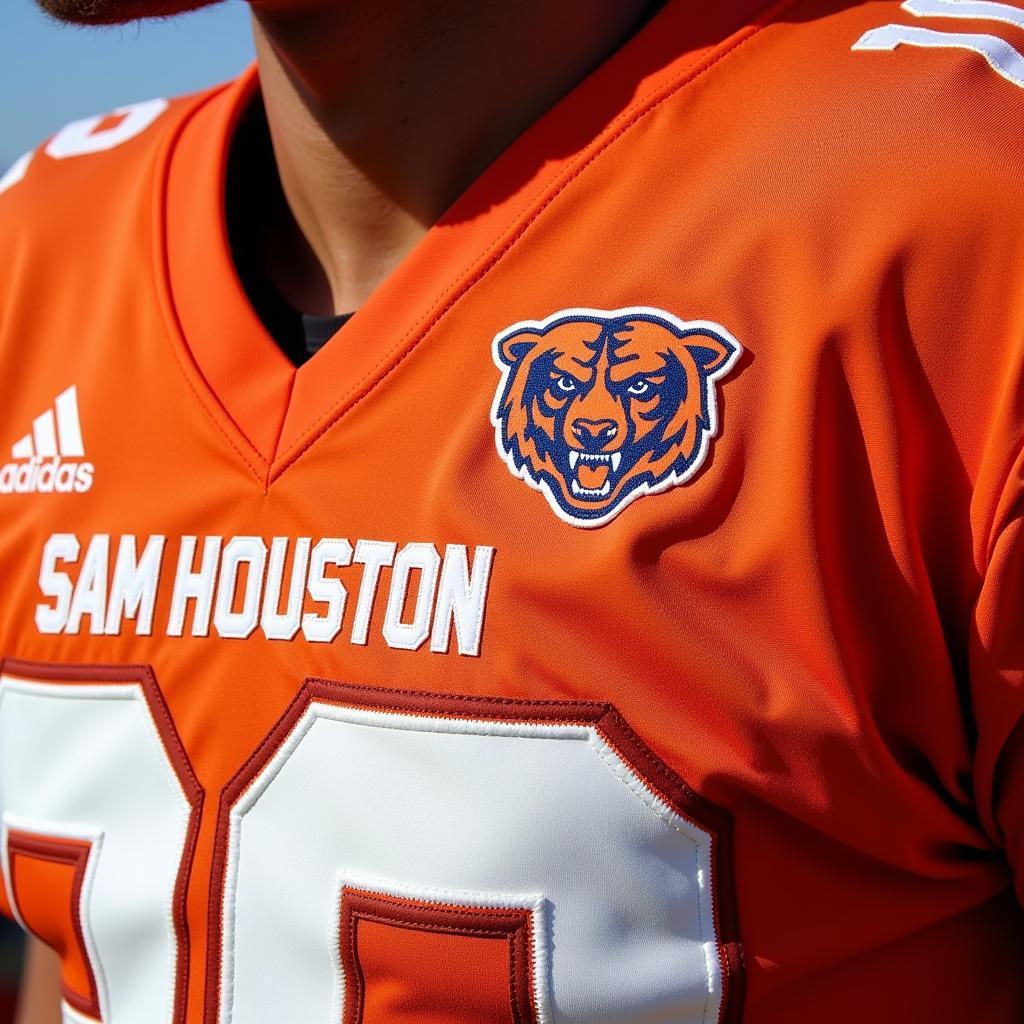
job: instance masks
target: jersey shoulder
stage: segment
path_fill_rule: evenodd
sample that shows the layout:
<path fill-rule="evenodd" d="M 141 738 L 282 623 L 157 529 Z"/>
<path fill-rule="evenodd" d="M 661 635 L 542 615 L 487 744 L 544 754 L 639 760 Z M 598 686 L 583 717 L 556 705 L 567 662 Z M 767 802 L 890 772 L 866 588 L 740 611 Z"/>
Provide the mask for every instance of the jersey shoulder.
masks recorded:
<path fill-rule="evenodd" d="M 856 160 L 856 151 L 881 170 L 905 175 L 909 185 L 947 180 L 968 194 L 1008 175 L 1018 178 L 1024 165 L 1024 0 L 886 0 L 880 3 L 820 3 L 816 12 L 781 26 L 779 54 L 805 99 L 802 108 L 789 111 L 796 123 L 815 121 L 827 131 L 821 141 L 831 140 L 836 157 Z"/>
<path fill-rule="evenodd" d="M 14 162 L 0 178 L 0 273 L 7 258 L 19 258 L 42 245 L 50 258 L 59 258 L 52 246 L 67 254 L 96 247 L 129 212 L 138 209 L 153 193 L 154 176 L 158 176 L 182 124 L 212 96 L 223 90 L 222 86 L 174 99 L 157 98 L 125 105 L 108 112 L 73 121 Z"/>
<path fill-rule="evenodd" d="M 949 101 L 961 98 L 972 100 L 983 96 L 993 105 L 1015 106 L 1024 91 L 1024 3 L 987 0 L 907 0 L 867 5 L 861 14 L 867 26 L 850 47 L 857 54 L 889 55 L 891 73 L 907 81 L 931 86 Z"/>
<path fill-rule="evenodd" d="M 148 338 L 163 322 L 160 284 L 161 256 L 157 243 L 163 221 L 166 180 L 185 127 L 220 89 L 172 100 L 156 99 L 122 106 L 111 113 L 74 121 L 17 162 L 3 175 L 0 199 L 0 380 L 18 385 L 1 389 L 4 399 L 3 427 L 15 438 L 36 409 L 48 407 L 73 384 L 95 393 L 97 379 L 107 378 L 128 392 L 127 339 Z"/>

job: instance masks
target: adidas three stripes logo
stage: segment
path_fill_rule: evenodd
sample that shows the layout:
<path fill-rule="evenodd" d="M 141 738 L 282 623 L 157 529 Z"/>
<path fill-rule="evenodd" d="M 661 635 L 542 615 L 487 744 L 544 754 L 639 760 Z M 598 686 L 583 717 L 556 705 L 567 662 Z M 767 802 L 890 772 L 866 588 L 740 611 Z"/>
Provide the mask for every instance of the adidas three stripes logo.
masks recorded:
<path fill-rule="evenodd" d="M 31 431 L 13 443 L 11 450 L 12 461 L 0 467 L 0 494 L 21 493 L 83 493 L 91 489 L 94 473 L 94 464 L 84 461 L 85 451 L 78 408 L 77 389 L 72 385 L 56 397 L 52 406 L 33 419 Z"/>

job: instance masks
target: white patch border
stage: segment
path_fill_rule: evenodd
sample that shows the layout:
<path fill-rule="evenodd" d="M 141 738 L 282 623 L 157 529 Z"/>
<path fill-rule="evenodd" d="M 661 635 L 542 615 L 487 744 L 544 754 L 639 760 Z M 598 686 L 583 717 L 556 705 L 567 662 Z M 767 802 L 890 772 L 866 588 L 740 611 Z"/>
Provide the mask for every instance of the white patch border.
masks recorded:
<path fill-rule="evenodd" d="M 718 436 L 717 382 L 732 370 L 743 353 L 743 347 L 731 332 L 717 322 L 702 320 L 684 320 L 660 308 L 644 306 L 627 306 L 610 311 L 586 307 L 572 307 L 559 310 L 541 320 L 522 320 L 504 329 L 495 336 L 492 343 L 492 359 L 502 374 L 491 406 L 490 419 L 495 431 L 495 442 L 499 456 L 514 476 L 544 495 L 556 516 L 569 525 L 580 528 L 591 529 L 606 525 L 637 499 L 645 495 L 662 493 L 693 478 L 705 462 L 712 440 Z M 705 331 L 722 336 L 734 346 L 734 352 L 720 367 L 707 375 L 708 389 L 708 427 L 702 433 L 698 451 L 690 465 L 683 473 L 672 472 L 655 484 L 641 483 L 600 517 L 583 519 L 565 512 L 549 484 L 534 477 L 526 465 L 516 468 L 514 456 L 505 449 L 502 438 L 502 422 L 499 411 L 512 369 L 500 356 L 501 344 L 509 337 L 522 331 L 545 332 L 555 321 L 575 316 L 593 319 L 608 320 L 633 316 L 654 316 L 664 319 L 683 332 Z"/>

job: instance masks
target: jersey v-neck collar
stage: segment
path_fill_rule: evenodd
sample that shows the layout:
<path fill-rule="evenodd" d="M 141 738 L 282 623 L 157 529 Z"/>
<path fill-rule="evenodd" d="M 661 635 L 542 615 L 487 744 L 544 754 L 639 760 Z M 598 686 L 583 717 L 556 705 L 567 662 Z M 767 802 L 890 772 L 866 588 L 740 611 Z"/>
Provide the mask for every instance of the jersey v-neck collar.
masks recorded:
<path fill-rule="evenodd" d="M 167 155 L 161 193 L 159 255 L 172 343 L 194 394 L 259 481 L 267 486 L 342 416 L 382 381 L 476 281 L 489 272 L 551 202 L 616 138 L 645 113 L 792 5 L 793 1 L 738 0 L 696 8 L 687 0 L 670 0 L 644 27 L 516 140 L 480 176 L 379 287 L 339 333 L 298 369 L 282 353 L 250 304 L 234 266 L 228 241 L 224 197 L 228 153 L 234 127 L 259 85 L 255 66 L 195 107 L 180 127 Z"/>

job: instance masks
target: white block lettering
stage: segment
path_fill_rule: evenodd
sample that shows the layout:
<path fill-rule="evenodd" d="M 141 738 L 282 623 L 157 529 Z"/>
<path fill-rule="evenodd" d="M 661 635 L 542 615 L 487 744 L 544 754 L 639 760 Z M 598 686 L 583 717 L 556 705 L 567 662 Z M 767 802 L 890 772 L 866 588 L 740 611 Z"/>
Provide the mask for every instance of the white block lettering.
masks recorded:
<path fill-rule="evenodd" d="M 79 633 L 84 615 L 90 617 L 89 633 L 100 636 L 104 632 L 107 601 L 109 555 L 109 535 L 98 534 L 93 536 L 83 560 L 82 569 L 71 601 L 66 632 L 70 634 Z"/>
<path fill-rule="evenodd" d="M 351 643 L 362 645 L 367 643 L 369 624 L 381 569 L 392 564 L 396 547 L 395 543 L 358 539 L 355 550 L 354 562 L 364 564 L 364 569 L 352 628 Z"/>
<path fill-rule="evenodd" d="M 227 638 L 244 639 L 251 635 L 258 624 L 263 578 L 267 557 L 267 547 L 261 538 L 251 536 L 233 537 L 224 548 L 214 615 L 214 622 L 219 636 Z M 243 564 L 247 567 L 244 592 L 241 611 L 233 611 L 239 574 Z"/>
<path fill-rule="evenodd" d="M 169 622 L 167 631 L 169 636 L 182 636 L 188 601 L 195 600 L 195 606 L 191 632 L 193 636 L 208 636 L 216 574 L 222 540 L 219 536 L 205 537 L 201 566 L 198 572 L 192 572 L 198 537 L 187 535 L 182 537 L 176 574 Z"/>
<path fill-rule="evenodd" d="M 430 628 L 430 622 L 440 563 L 440 558 L 433 544 L 411 543 L 404 546 L 394 564 L 383 632 L 386 641 L 390 647 L 411 650 L 417 650 L 427 638 Z M 402 619 L 411 574 L 414 569 L 420 569 L 420 578 L 411 622 L 405 623 Z"/>
<path fill-rule="evenodd" d="M 313 600 L 327 605 L 327 613 L 321 614 L 311 612 L 304 614 L 302 621 L 302 631 L 305 638 L 313 642 L 329 643 L 335 639 L 341 628 L 348 593 L 339 579 L 325 576 L 324 571 L 328 565 L 343 567 L 350 565 L 352 560 L 352 548 L 347 540 L 340 538 L 326 538 L 319 541 L 313 549 L 309 573 L 308 590 Z"/>
<path fill-rule="evenodd" d="M 80 551 L 80 543 L 74 534 L 53 534 L 44 543 L 39 580 L 40 589 L 45 597 L 53 599 L 54 605 L 41 603 L 36 606 L 35 619 L 39 632 L 45 634 L 60 634 L 67 624 L 73 589 L 73 585 L 68 574 L 57 569 L 57 562 L 77 563 Z"/>
<path fill-rule="evenodd" d="M 448 653 L 452 622 L 454 622 L 459 655 L 479 656 L 484 611 L 494 552 L 494 547 L 480 546 L 475 547 L 472 575 L 468 566 L 467 549 L 465 545 L 447 545 L 439 583 L 430 650 L 436 653 Z"/>
<path fill-rule="evenodd" d="M 105 631 L 108 635 L 120 635 L 124 618 L 135 619 L 137 635 L 150 635 L 152 631 L 153 617 L 165 540 L 164 536 L 156 535 L 149 537 L 141 558 L 136 559 L 136 540 L 134 535 L 123 535 L 120 542 L 111 589 L 109 606 L 107 611 Z"/>
<path fill-rule="evenodd" d="M 271 544 L 261 622 L 262 629 L 267 639 L 292 640 L 300 627 L 310 551 L 311 539 L 307 537 L 297 538 L 285 612 L 281 614 L 279 607 L 288 543 L 288 537 L 274 537 Z"/>

